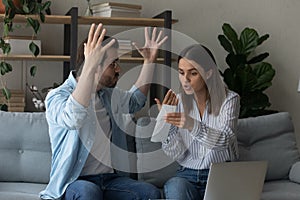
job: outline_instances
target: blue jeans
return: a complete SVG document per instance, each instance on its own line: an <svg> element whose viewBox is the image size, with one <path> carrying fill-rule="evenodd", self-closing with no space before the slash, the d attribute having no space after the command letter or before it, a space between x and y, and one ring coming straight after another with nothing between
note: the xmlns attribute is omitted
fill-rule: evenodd
<svg viewBox="0 0 300 200"><path fill-rule="evenodd" d="M177 171L177 173L175 177L173 177L166 182L164 186L164 192L166 199L187 200L200 200L204 198L204 194L207 182L208 175L209 171L208 169L201 170L197 170L186 168L181 166Z"/></svg>
<svg viewBox="0 0 300 200"><path fill-rule="evenodd" d="M140 200L157 199L161 198L160 192L156 187L151 184L134 180L127 177L122 176L115 174L102 174L98 175L94 175L78 177L80 178L68 186L64 195L64 200L102 200L106 199L111 200Z"/></svg>

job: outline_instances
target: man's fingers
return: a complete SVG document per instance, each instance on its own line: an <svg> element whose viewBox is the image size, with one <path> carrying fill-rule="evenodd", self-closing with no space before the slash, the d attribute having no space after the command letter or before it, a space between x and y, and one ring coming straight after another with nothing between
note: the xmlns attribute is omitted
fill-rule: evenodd
<svg viewBox="0 0 300 200"><path fill-rule="evenodd" d="M154 41L155 41L156 36L156 32L157 28L155 27L154 26L152 33L152 35L151 40Z"/></svg>
<svg viewBox="0 0 300 200"><path fill-rule="evenodd" d="M166 36L159 42L158 43L159 48L168 38L168 36Z"/></svg>
<svg viewBox="0 0 300 200"><path fill-rule="evenodd" d="M90 44L93 38L95 28L95 24L93 23L90 28L88 36L87 44Z"/></svg>
<svg viewBox="0 0 300 200"><path fill-rule="evenodd" d="M140 49L136 44L135 42L132 42L132 44L137 51L138 51L140 55L143 55L141 50Z"/></svg>
<svg viewBox="0 0 300 200"><path fill-rule="evenodd" d="M150 29L147 27L146 26L144 31L145 37L146 44L149 40L150 40L148 30Z"/></svg>
<svg viewBox="0 0 300 200"><path fill-rule="evenodd" d="M99 38L100 33L102 28L102 24L100 23L97 27L97 28L93 36L93 38L92 45L96 45Z"/></svg>
<svg viewBox="0 0 300 200"><path fill-rule="evenodd" d="M101 33L101 34L98 39L97 45L101 45L102 42L106 33L106 29L104 28Z"/></svg>
<svg viewBox="0 0 300 200"><path fill-rule="evenodd" d="M162 35L162 31L160 31L155 42L158 43L159 43L159 41Z"/></svg>
<svg viewBox="0 0 300 200"><path fill-rule="evenodd" d="M115 39L112 39L111 41L104 46L102 47L104 51L105 51L111 47L115 42Z"/></svg>

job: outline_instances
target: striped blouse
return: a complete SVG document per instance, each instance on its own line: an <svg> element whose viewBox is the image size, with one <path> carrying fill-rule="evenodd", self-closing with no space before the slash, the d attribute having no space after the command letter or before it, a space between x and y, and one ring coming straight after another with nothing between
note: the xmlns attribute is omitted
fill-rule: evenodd
<svg viewBox="0 0 300 200"><path fill-rule="evenodd" d="M201 118L198 109L195 109L190 112L189 116L195 119L192 131L176 127L172 125L169 132L168 137L162 144L163 151L169 156L175 160L182 166L193 169L209 169L211 163L214 163L237 160L238 156L238 150L236 134L236 126L239 113L239 96L232 91L228 91L227 96L222 105L218 116L213 115L212 113L208 113L207 106L201 120ZM179 97L178 111L183 113L183 106ZM194 108L197 108L196 102L194 101Z"/></svg>

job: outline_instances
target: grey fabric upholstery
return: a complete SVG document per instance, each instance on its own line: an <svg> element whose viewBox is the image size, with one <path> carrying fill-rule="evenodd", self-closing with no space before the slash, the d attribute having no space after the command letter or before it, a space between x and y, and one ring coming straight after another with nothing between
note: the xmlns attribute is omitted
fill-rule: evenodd
<svg viewBox="0 0 300 200"><path fill-rule="evenodd" d="M268 169L266 177L266 180L273 180L288 179L289 172L293 164L299 161L299 151L298 151L295 137L293 124L290 115L285 112L245 119L240 119L238 123L238 128L237 135L239 143L240 160L268 160Z"/></svg>
<svg viewBox="0 0 300 200"><path fill-rule="evenodd" d="M0 161L0 200L32 200L39 199L38 194L41 190L45 188L49 178L51 159L51 153L50 142L48 134L48 126L45 117L45 113L18 113L0 112ZM264 200L300 200L300 167L299 154L296 143L293 126L289 113L278 113L271 115L263 116L254 118L240 119L238 125L238 139L240 146L240 160L268 160L269 163L267 175L261 199ZM138 118L136 129L136 150L138 179L153 183L158 187L162 187L166 180L175 174L178 165L170 159L162 152L160 143L152 143L150 140L155 123L153 119L148 117Z"/></svg>
<svg viewBox="0 0 300 200"><path fill-rule="evenodd" d="M239 119L238 124L237 134L239 145L240 160L248 161L255 160L268 160L268 169L262 195L260 200L299 200L300 198L300 171L299 152L297 148L293 124L289 113L283 112L275 114L243 119ZM147 118L140 118L137 123L136 134L136 143L137 151L141 153L146 153L160 148L159 143L151 143L150 138L155 124L155 120ZM152 172L138 174L139 179L152 183L159 187L162 187L163 183L171 177L176 171L176 164L173 163L171 166ZM137 168L139 172L144 172L142 171L149 168L150 164L156 159L150 159L141 154L137 156Z"/></svg>
<svg viewBox="0 0 300 200"><path fill-rule="evenodd" d="M289 179L294 182L297 183L299 183L300 185L300 162L298 162L294 164L291 169L289 175Z"/></svg>
<svg viewBox="0 0 300 200"><path fill-rule="evenodd" d="M16 199L20 200L39 199L38 194L46 185L49 180L51 159L51 154L50 141L48 133L48 126L45 117L45 113L22 113L4 112L0 111L0 160L0 200L11 200Z"/></svg>

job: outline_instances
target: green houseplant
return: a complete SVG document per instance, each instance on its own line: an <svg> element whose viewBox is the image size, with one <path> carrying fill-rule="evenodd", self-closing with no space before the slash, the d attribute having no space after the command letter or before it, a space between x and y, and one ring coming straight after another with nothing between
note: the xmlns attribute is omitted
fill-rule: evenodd
<svg viewBox="0 0 300 200"><path fill-rule="evenodd" d="M5 42L4 38L8 36L8 34L14 30L13 22L16 14L20 14L25 15L26 21L28 26L32 28L33 32L32 39L36 36L40 30L40 22L45 22L45 14L51 14L50 8L51 4L51 1L42 2L42 0L19 0L18 5L15 5L14 0L1 0L5 7L5 12L3 22L3 33L0 39L0 47L2 51L6 55L10 53L11 47L9 43ZM12 66L7 62L4 59L0 61L0 73L2 77L7 73L12 72ZM32 52L33 56L39 55L40 50L38 46L32 41L29 45L29 50ZM10 92L5 85L1 79L2 92L5 97L8 101L10 97ZM33 77L36 72L36 66L31 66L30 72ZM4 104L0 104L0 110L7 110L7 106Z"/></svg>
<svg viewBox="0 0 300 200"><path fill-rule="evenodd" d="M241 32L239 37L237 33L228 23L224 23L222 27L223 33L218 36L218 40L222 46L228 53L226 60L228 67L223 73L221 73L228 88L238 93L241 97L240 118L243 118L268 114L276 112L276 111L266 109L271 106L268 96L263 92L272 85L272 81L275 75L275 71L270 63L263 61L269 56L268 52L256 54L255 49L270 37L266 34L260 37L255 29L246 27Z"/></svg>

